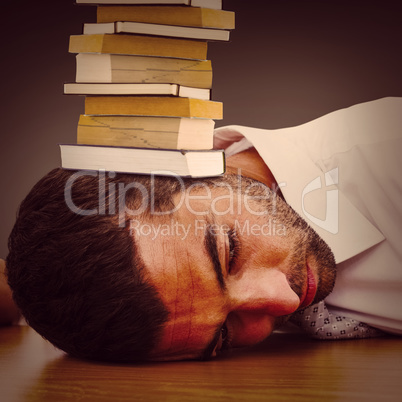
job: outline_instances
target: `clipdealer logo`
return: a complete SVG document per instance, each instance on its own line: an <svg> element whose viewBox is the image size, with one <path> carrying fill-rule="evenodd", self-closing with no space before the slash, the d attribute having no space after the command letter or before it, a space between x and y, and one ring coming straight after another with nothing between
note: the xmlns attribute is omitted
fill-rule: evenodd
<svg viewBox="0 0 402 402"><path fill-rule="evenodd" d="M180 177L176 177L182 189L182 196L179 203L173 210L160 212L155 211L153 204L155 197L153 193L154 186L151 185L151 193L141 184L134 181L128 184L120 183L109 183L106 189L106 175L112 179L117 175L113 172L100 171L79 171L73 174L66 183L64 194L66 203L72 212L86 216L97 214L117 214L119 219L119 225L124 226L126 221L126 215L139 216L149 207L152 214L163 215L173 213L184 203L186 208L195 215L205 215L209 210L202 211L194 210L191 204L192 201L202 198L211 201L210 209L214 210L215 214L220 215L228 213L233 214L241 214L239 207L244 207L248 212L256 216L268 214L275 215L276 203L276 192L263 193L259 196L253 196L248 193L255 184L251 184L245 191L243 203L239 203L236 212L233 203L235 198L243 198L239 192L240 188L233 190L229 184L225 184L229 194L213 198L207 183L200 181L190 186L186 189ZM301 212L306 220L318 227L332 234L337 234L339 230L339 191L337 187L339 180L339 172L337 167L325 173L323 177L319 176L310 181L304 188L301 195ZM72 196L72 186L79 177L87 175L97 177L99 181L98 208L90 209L82 209L74 203ZM248 202L249 198L268 198L272 197L271 211L253 210ZM316 217L317 211L308 206L308 199L311 194L318 198L320 204L325 197L325 215L324 219ZM141 203L136 210L131 210L126 203L127 192L134 189L141 194ZM218 202L224 198L230 199L230 206L222 212L217 206ZM203 188L206 192L203 196L191 194L193 188ZM113 194L112 200L106 209L106 199ZM278 188L286 187L288 183L280 183ZM115 194L117 198L113 199Z"/></svg>
<svg viewBox="0 0 402 402"><path fill-rule="evenodd" d="M337 234L339 230L339 191L336 186L339 182L339 171L337 167L324 174L324 179L325 185L324 187L322 177L318 177L307 184L303 190L301 197L301 203L303 213L310 222L332 234ZM315 191L322 190L325 186L326 202L325 218L321 219L306 210L305 200L306 196Z"/></svg>

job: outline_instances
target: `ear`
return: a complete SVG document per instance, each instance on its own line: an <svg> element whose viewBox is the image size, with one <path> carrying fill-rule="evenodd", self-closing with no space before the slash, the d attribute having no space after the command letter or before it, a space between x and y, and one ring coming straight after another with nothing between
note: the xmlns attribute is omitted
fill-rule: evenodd
<svg viewBox="0 0 402 402"><path fill-rule="evenodd" d="M271 171L254 147L253 147L227 158L226 163L226 174L239 174L259 181L265 184L272 189L277 189L277 183Z"/></svg>

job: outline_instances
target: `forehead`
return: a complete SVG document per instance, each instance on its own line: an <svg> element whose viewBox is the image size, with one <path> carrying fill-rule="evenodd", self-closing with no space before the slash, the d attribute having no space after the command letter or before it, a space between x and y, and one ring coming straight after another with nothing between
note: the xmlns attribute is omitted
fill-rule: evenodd
<svg viewBox="0 0 402 402"><path fill-rule="evenodd" d="M224 311L225 307L224 295L219 285L212 262L204 245L205 229L207 221L190 213L184 207L169 217L154 217L147 223L143 222L147 227L133 232L137 247L146 267L148 278L158 292L165 306L169 312L169 319L163 330L162 337L153 354L157 358L177 359L182 358L198 358L212 339L217 327L224 321L225 315ZM223 247L219 237L216 242L219 250Z"/></svg>

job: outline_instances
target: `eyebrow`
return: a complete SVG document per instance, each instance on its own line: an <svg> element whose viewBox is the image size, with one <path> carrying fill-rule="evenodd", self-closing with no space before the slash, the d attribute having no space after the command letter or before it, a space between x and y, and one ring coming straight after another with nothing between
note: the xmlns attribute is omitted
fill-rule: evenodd
<svg viewBox="0 0 402 402"><path fill-rule="evenodd" d="M219 284L222 291L224 291L226 288L223 277L223 273L222 268L219 257L217 245L216 236L212 232L211 226L209 223L206 227L206 231L204 241L204 245L207 251L213 265L214 270L216 274L217 280Z"/></svg>

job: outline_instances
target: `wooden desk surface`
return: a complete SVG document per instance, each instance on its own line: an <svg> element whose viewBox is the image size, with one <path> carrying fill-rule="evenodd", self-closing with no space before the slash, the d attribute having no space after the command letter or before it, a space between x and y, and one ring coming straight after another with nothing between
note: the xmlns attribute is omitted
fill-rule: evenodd
<svg viewBox="0 0 402 402"><path fill-rule="evenodd" d="M21 401L50 401L54 402L71 401L216 401L269 401L402 401L402 338L387 337L375 339L327 342L311 340L298 334L275 334L262 344L250 349L234 351L220 358L205 362L180 362L138 365L116 365L93 363L70 358L54 348L29 328L17 327L0 328L0 402Z"/></svg>

